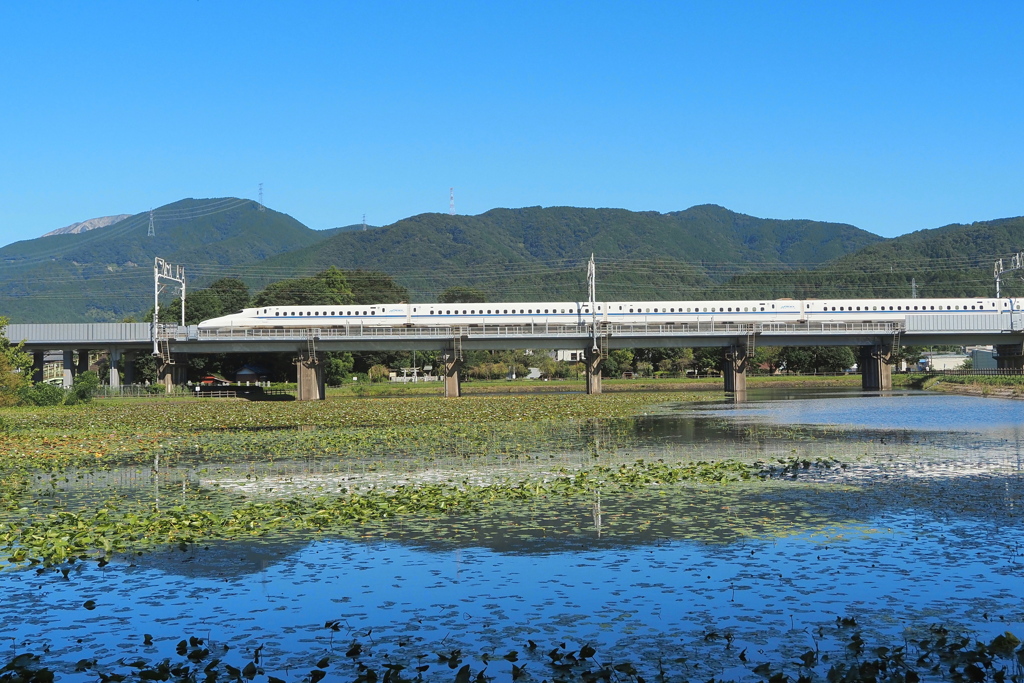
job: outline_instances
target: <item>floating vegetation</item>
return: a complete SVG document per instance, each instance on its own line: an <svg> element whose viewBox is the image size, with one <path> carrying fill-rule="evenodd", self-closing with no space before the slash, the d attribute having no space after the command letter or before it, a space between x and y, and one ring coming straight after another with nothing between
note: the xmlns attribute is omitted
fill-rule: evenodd
<svg viewBox="0 0 1024 683"><path fill-rule="evenodd" d="M15 654L0 670L2 683L48 683L60 672L61 677L112 683L172 680L181 683L213 683L219 680L282 683L295 680L316 683L327 677L354 683L400 683L423 680L457 683L500 681L578 681L582 683L644 683L648 681L767 681L777 683L824 681L831 683L917 683L924 680L1024 682L1024 649L1015 635L1007 631L986 642L935 625L920 639L884 644L866 642L854 617L838 617L834 626L819 627L812 647L791 657L782 652L755 651L729 631L708 630L702 638L662 653L655 661L606 654L590 644L570 645L572 637L553 644L529 639L506 650L472 653L440 643L430 647L408 635L386 645L374 642L371 630L354 631L335 619L323 624L332 637L325 648L303 663L275 661L273 652L264 643L248 651L194 635L177 641L173 655L151 654L158 649L149 633L141 637L149 657L131 651L111 661L88 653L69 670L50 669L42 656L30 653ZM346 635L335 643L333 635L344 630Z"/></svg>
<svg viewBox="0 0 1024 683"><path fill-rule="evenodd" d="M560 471L550 478L474 486L465 481L340 493L333 496L299 497L255 501L221 496L195 495L176 505L147 507L111 500L96 510L76 512L61 510L41 515L17 499L15 491L25 491L25 483L15 481L6 495L7 519L0 518L0 543L9 563L50 566L97 557L105 564L113 554L144 550L166 544L190 545L213 539L232 538L287 531L326 532L372 521L410 515L428 516L467 512L500 501L521 501L539 497L572 497L604 490L626 491L652 486L687 483L722 484L776 476L792 476L811 467L831 467L832 461L789 460L771 464L726 461L673 464L640 461L615 467L598 466L575 472Z"/></svg>

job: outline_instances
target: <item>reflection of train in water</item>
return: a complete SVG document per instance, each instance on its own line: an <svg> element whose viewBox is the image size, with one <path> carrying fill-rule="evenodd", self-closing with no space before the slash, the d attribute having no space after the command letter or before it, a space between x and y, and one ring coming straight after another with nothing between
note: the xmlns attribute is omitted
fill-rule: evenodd
<svg viewBox="0 0 1024 683"><path fill-rule="evenodd" d="M946 299L828 299L796 300L596 302L592 308L589 302L464 303L455 304L415 303L334 306L330 305L278 306L245 309L237 313L204 321L199 324L201 330L266 328L270 329L361 326L469 326L542 324L575 325L590 323L596 317L599 322L614 324L652 324L671 325L696 322L750 323L795 322L901 322L909 315L950 313L971 314L1021 311L1021 301L1007 298L950 298Z"/></svg>

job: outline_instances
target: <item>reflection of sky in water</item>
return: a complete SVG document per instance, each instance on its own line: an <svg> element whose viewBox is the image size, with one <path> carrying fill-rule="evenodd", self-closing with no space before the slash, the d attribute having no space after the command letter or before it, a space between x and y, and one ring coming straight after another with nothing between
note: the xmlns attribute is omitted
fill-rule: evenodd
<svg viewBox="0 0 1024 683"><path fill-rule="evenodd" d="M835 396L797 400L753 402L744 404L724 405L699 413L716 415L743 421L747 420L782 425L843 425L880 429L970 431L976 432L1024 426L1024 401L924 393L899 393L865 396L850 396L839 393Z"/></svg>
<svg viewBox="0 0 1024 683"><path fill-rule="evenodd" d="M29 570L0 573L0 637L23 651L50 646L54 657L73 662L87 655L112 660L135 652L154 660L172 653L142 646L142 633L153 633L159 646L193 634L233 644L236 666L245 663L243 651L264 644L270 666L306 665L330 646L325 622L340 618L346 626L333 640L341 649L372 627L374 640L389 652L401 652L400 638L416 653L463 647L467 654L522 648L528 637L547 649L562 641L591 644L621 653L714 658L726 656L720 646L711 654L692 651L706 628L736 634L735 649L801 652L811 645L809 628L850 615L898 645L904 628L937 623L973 630L985 639L1007 630L1024 633L1024 543L1020 457L1012 443L989 449L1000 434L963 453L915 440L874 442L870 463L853 461L848 469L766 487L666 489L663 505L650 502L659 492L605 501L603 538L597 541L585 501L536 513L532 540L487 515L464 515L434 524L424 520L400 542L380 540L381 528L356 530L352 538L272 543L223 543L186 553L166 551L136 559L139 566L76 564L68 582ZM777 400L699 409L700 418L659 414L638 422L634 438L697 447L707 439L739 439L727 430L694 431L694 424L722 419L773 425L862 425L869 429L1011 433L1024 421L1024 402L914 393L871 397L839 393L800 400ZM752 539L742 531L791 529L775 539ZM824 442L796 441L802 457L824 450ZM487 672L507 681L508 663ZM688 523L703 533L670 532ZM92 612L81 606L89 599L98 604Z"/></svg>
<svg viewBox="0 0 1024 683"><path fill-rule="evenodd" d="M811 535L717 546L670 542L631 548L577 549L537 555L500 554L474 547L428 552L393 543L326 540L310 544L253 572L238 574L231 564L232 545L208 551L162 553L152 567L127 567L119 563L75 571L67 584L25 573L2 575L6 612L23 616L0 627L0 637L50 645L55 654L72 661L91 651L111 657L126 654L114 645L123 641L143 655L142 632L168 643L188 635L208 636L246 651L265 643L270 665L307 664L329 646L325 622L340 618L347 627L334 638L340 648L372 628L375 640L397 651L399 639L411 639L411 648L462 647L469 653L520 648L528 637L546 646L567 639L604 648L683 654L680 642L699 640L704 628L734 632L739 646L754 649L808 640L802 629L849 616L898 637L904 625L940 622L953 626L968 624L988 638L1009 629L1020 632L1024 615L1020 593L1024 561L1011 549L1024 538L1018 529L982 530L954 522L944 526L909 514L878 520L879 526L837 526ZM206 553L226 553L211 571L195 571ZM93 612L81 607L90 598L99 604Z"/></svg>

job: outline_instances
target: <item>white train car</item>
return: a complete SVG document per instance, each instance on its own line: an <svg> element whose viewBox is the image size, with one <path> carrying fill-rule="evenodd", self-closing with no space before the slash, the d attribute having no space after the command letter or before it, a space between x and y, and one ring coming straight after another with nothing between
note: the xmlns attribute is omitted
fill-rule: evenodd
<svg viewBox="0 0 1024 683"><path fill-rule="evenodd" d="M203 321L198 325L201 330L317 328L349 327L353 325L392 327L407 326L560 325L579 325L591 322L596 314L598 321L613 324L659 324L672 325L697 322L767 323L776 322L901 322L909 315L996 313L1021 310L1021 302L1015 299L973 298L950 298L946 299L844 299L704 301L662 301L596 302L592 311L589 302L530 302L442 304L438 303L413 303L336 306L332 305L274 306L245 309L237 313Z"/></svg>

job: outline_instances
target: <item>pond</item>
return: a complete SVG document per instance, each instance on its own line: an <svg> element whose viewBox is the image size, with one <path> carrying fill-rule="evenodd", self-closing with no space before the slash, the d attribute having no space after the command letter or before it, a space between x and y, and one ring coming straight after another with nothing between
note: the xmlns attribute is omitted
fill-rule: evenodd
<svg viewBox="0 0 1024 683"><path fill-rule="evenodd" d="M717 485L688 484L499 503L463 515L392 518L328 536L283 535L170 549L98 564L78 562L63 576L49 572L15 569L0 574L3 599L0 637L16 652L44 652L65 680L97 680L95 670L128 672L134 656L150 662L173 656L176 643L190 636L232 647L222 658L240 668L258 653L260 666L288 680L308 677L314 662L345 680L403 665L405 676L451 681L465 666L499 680L556 678L567 655L591 645L604 663L628 662L649 677L662 670L681 678L755 680L781 670L791 676L823 670L799 666L808 653L836 662L875 645L901 646L937 637L938 627L988 642L1007 631L1024 637L1024 447L1024 402L910 392L869 395L847 390L750 392L746 403L653 405L638 418L495 429L516 439L536 439L514 452L413 459L410 454L333 462L295 457L239 465L227 456L195 460L153 473L131 468L71 477L55 488L70 500L88 500L98 489L141 487L166 506L196 489L256 497L470 479L475 483L544 477L557 470L657 459L807 460L768 479ZM100 662L76 674L74 664L86 657Z"/></svg>

